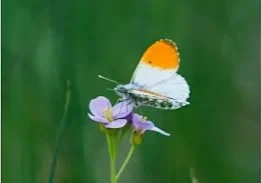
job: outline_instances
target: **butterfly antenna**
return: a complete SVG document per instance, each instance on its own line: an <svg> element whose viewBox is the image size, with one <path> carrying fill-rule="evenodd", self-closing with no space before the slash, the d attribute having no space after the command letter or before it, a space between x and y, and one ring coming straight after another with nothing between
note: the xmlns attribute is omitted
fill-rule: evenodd
<svg viewBox="0 0 261 183"><path fill-rule="evenodd" d="M110 88L106 88L106 90L112 91L116 91L115 90Z"/></svg>
<svg viewBox="0 0 261 183"><path fill-rule="evenodd" d="M101 75L98 75L99 78L109 81L114 83L119 84L117 81L113 80L110 79Z"/></svg>

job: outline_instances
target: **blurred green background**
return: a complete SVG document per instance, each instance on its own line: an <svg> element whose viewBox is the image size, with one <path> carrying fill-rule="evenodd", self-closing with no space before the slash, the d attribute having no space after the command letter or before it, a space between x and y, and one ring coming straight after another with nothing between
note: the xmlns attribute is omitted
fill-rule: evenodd
<svg viewBox="0 0 261 183"><path fill-rule="evenodd" d="M191 88L190 105L175 111L165 111L148 108L140 110L161 128L171 133L172 137L165 137L155 133L147 133L143 143L135 153L132 160L120 181L126 183L159 183L190 183L189 168L193 168L200 183L253 183L259 181L259 72L260 39L259 34L259 10L260 2L256 0L218 0L214 1L200 0L168 0L134 1L78 0L73 1L65 0L44 1L36 0L3 0L2 5L2 152L2 182L7 183L38 183L47 182L56 137L63 112L66 84L67 79L71 81L73 93L62 141L56 176L56 183L109 183L109 164L105 139L98 129L98 126L87 118L89 100L103 94L116 102L116 95L111 91L105 90L115 85L97 78L98 73L123 83L128 82L142 54L149 45L161 38L172 38L178 45L181 55L181 65L179 73L185 77ZM128 137L122 145L118 164L122 161L128 149Z"/></svg>

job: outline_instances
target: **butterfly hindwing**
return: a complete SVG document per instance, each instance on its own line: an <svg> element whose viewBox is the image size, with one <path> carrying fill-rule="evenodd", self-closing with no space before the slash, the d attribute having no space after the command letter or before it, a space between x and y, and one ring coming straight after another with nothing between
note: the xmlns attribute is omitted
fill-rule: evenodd
<svg viewBox="0 0 261 183"><path fill-rule="evenodd" d="M145 86L144 89L148 91L151 91L160 95L175 99L182 102L186 102L187 98L188 99L190 92L189 87L186 81L183 77L176 73L174 75L167 79L166 79L154 84Z"/></svg>
<svg viewBox="0 0 261 183"><path fill-rule="evenodd" d="M134 90L129 91L129 93L135 103L136 106L149 106L162 109L176 109L188 104L187 102L179 101L175 99L171 98L152 93L152 92L144 90L138 90L134 89Z"/></svg>

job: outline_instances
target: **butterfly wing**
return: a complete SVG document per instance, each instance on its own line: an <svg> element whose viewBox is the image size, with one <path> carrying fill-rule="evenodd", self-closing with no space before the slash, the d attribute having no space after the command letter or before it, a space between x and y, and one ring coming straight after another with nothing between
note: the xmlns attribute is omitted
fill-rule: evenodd
<svg viewBox="0 0 261 183"><path fill-rule="evenodd" d="M132 83L139 86L150 85L169 78L170 77L178 70L180 60L178 50L175 44L175 43L170 40L166 39L161 39L153 44L146 50L137 66L135 71L132 77L131 82Z"/></svg>
<svg viewBox="0 0 261 183"><path fill-rule="evenodd" d="M164 96L157 93L153 93L153 92L141 89L134 89L129 92L129 93L134 101L136 106L149 106L162 109L177 109L188 104L189 103L185 101L181 101L177 99Z"/></svg>
<svg viewBox="0 0 261 183"><path fill-rule="evenodd" d="M187 83L183 77L177 74L176 74L170 78L151 85L147 85L146 87L135 89L129 91L131 95L133 95L135 99L135 101L137 101L136 105L142 105L165 109L177 109L188 104L189 104L186 100L188 99L190 91Z"/></svg>
<svg viewBox="0 0 261 183"><path fill-rule="evenodd" d="M178 51L175 43L170 40L163 39L158 41L148 48L142 57L140 62L137 67L133 75L131 82L134 85L138 87L129 91L136 99L138 105L146 105L155 107L159 108L170 109L176 109L185 105L189 103L185 100L189 97L189 87L187 83L184 78L176 73L178 69L180 60Z"/></svg>
<svg viewBox="0 0 261 183"><path fill-rule="evenodd" d="M186 102L186 101L189 97L190 91L189 87L186 81L183 77L176 73L168 79L164 80L161 81L155 84L145 86L144 89L144 90L149 91L153 91L153 92L166 97L170 98L175 99L181 102Z"/></svg>

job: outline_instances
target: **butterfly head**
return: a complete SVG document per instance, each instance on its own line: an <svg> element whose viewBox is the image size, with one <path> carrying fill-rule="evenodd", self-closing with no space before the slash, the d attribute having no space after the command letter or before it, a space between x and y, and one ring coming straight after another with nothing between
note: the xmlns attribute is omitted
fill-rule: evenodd
<svg viewBox="0 0 261 183"><path fill-rule="evenodd" d="M118 85L117 85L115 89L114 89L117 94L121 97L126 97L128 94L128 88L124 87L127 85L120 84Z"/></svg>

